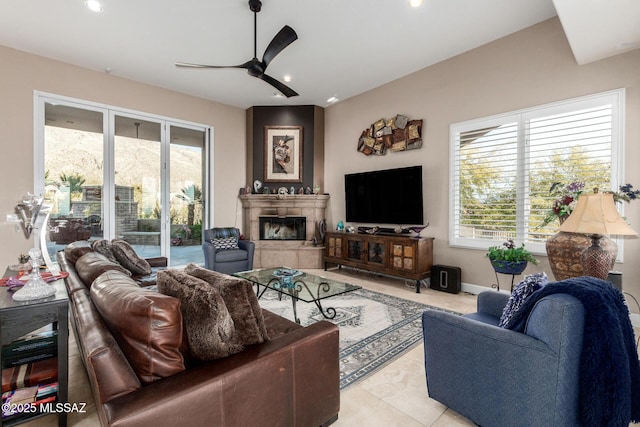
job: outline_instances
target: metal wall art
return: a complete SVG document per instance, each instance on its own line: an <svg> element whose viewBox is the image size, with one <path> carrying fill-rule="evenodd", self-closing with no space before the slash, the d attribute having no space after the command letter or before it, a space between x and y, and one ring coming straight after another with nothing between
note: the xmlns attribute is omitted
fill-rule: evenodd
<svg viewBox="0 0 640 427"><path fill-rule="evenodd" d="M421 148L422 144L422 128L423 120L410 120L405 116L399 114L393 118L385 119L380 119L372 124L369 128L363 130L358 142L358 150L366 155L385 155L387 151L391 151L395 152Z"/></svg>

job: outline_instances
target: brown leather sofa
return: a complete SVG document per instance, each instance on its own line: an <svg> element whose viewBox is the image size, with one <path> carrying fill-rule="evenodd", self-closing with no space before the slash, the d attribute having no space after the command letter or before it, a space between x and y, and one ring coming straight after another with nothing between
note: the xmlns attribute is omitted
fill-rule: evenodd
<svg viewBox="0 0 640 427"><path fill-rule="evenodd" d="M85 272L75 270L76 261L85 253L92 251L90 245L76 241L57 255L62 270L70 274L65 280L70 300L70 316L76 339L88 376L100 421L103 426L277 426L326 426L337 420L339 408L339 391L338 328L330 322L323 321L304 327L265 310L262 311L269 340L260 344L248 346L241 352L224 358L189 365L182 371L148 383L135 372L130 361L110 329L92 300L91 285L100 282L104 289L110 289L115 281L126 281L126 275L117 271L102 274L91 283L84 283L81 277L89 277ZM143 289L138 286L120 283L121 288L136 292ZM154 354L143 354L153 364ZM137 320L131 320L131 327L135 329ZM171 317L176 313L164 313L164 317ZM179 299L173 306L179 308Z"/></svg>

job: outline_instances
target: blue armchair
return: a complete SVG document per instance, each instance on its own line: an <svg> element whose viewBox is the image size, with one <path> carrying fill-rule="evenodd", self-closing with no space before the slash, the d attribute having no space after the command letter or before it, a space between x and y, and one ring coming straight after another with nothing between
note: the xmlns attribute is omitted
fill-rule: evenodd
<svg viewBox="0 0 640 427"><path fill-rule="evenodd" d="M240 239L240 233L238 229L230 227L228 228L214 228L204 231L204 241L203 245L205 268L227 274L253 269L253 260L255 243L250 241Z"/></svg>
<svg viewBox="0 0 640 427"><path fill-rule="evenodd" d="M547 296L539 301L530 313L524 333L498 327L500 316L510 296L496 292L485 292L478 295L477 313L462 316L434 310L425 311L422 318L426 373L429 396L480 425L487 426L579 426L579 374L585 316L585 309L580 300L570 295L560 293Z"/></svg>

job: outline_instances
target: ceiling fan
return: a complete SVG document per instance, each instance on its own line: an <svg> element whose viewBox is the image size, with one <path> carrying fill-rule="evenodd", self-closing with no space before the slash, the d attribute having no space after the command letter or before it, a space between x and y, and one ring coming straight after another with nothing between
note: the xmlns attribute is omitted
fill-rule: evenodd
<svg viewBox="0 0 640 427"><path fill-rule="evenodd" d="M287 97L299 96L296 92L284 84L265 73L266 69L269 64L281 51L298 38L296 32L290 27L286 25L278 32L269 44L264 52L262 62L257 57L257 13L261 11L262 2L259 0L248 0L250 10L254 12L254 57L250 60L242 64L230 66L226 66L206 65L178 62L174 65L180 67L210 69L225 68L235 68L246 69L249 75L256 77L266 82L271 85Z"/></svg>

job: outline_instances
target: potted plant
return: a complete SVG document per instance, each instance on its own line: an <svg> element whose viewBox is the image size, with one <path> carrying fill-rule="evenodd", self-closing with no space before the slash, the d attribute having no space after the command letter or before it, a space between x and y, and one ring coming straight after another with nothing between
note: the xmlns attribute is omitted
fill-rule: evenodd
<svg viewBox="0 0 640 427"><path fill-rule="evenodd" d="M518 248L511 238L500 246L490 247L486 255L490 260L495 271L499 273L517 275L522 273L530 261L534 265L538 264L538 260L525 248L525 244L523 242Z"/></svg>

